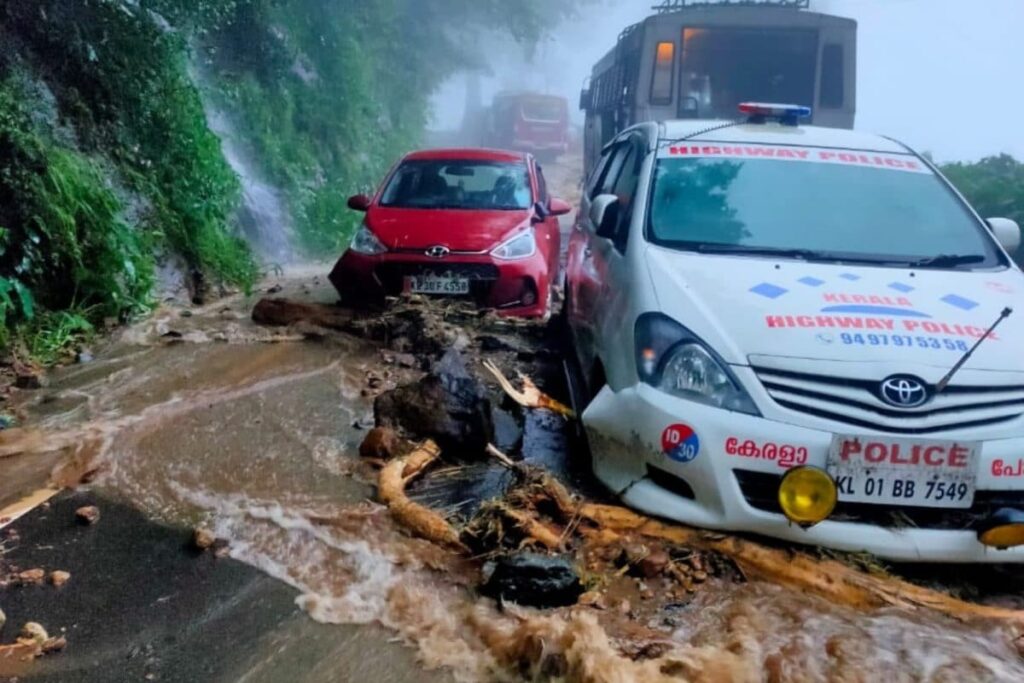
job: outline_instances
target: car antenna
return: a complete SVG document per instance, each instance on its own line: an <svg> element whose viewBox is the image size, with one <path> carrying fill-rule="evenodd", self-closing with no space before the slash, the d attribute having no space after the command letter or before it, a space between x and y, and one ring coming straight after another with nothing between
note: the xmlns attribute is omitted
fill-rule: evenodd
<svg viewBox="0 0 1024 683"><path fill-rule="evenodd" d="M953 377L962 367L968 360L976 350L995 330L999 325L1013 313L1013 309L1009 307L1004 308L999 317L986 332L963 356L944 377L940 380L936 386L936 394L940 393L946 388Z"/></svg>

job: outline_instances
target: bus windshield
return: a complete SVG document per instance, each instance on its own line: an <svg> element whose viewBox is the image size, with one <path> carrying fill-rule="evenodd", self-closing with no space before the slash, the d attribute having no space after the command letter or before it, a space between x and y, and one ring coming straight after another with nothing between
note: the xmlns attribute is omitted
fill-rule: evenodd
<svg viewBox="0 0 1024 683"><path fill-rule="evenodd" d="M814 106L815 81L818 41L817 31L796 29L717 28L685 28L683 34L680 116L684 118L732 118L735 114L737 105L743 101L780 102Z"/></svg>

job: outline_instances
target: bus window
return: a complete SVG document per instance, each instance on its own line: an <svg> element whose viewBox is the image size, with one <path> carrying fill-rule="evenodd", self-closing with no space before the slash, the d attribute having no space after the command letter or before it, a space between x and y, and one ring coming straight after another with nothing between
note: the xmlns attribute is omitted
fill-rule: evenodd
<svg viewBox="0 0 1024 683"><path fill-rule="evenodd" d="M820 106L824 108L836 109L844 107L845 75L843 46L839 44L827 44L823 47L820 92Z"/></svg>
<svg viewBox="0 0 1024 683"><path fill-rule="evenodd" d="M671 104L673 95L675 56L675 42L661 42L657 44L655 55L655 62L652 77L650 101L652 105L662 105Z"/></svg>

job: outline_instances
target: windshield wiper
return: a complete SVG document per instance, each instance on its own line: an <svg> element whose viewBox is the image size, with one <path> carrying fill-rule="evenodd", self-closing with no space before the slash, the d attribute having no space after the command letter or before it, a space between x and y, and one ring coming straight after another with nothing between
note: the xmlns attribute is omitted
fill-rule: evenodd
<svg viewBox="0 0 1024 683"><path fill-rule="evenodd" d="M792 258L804 260L811 260L832 259L833 257L822 252L805 249L791 249L760 247L751 247L739 245L707 244L698 244L693 248L700 253L718 254L755 255L776 256L782 258Z"/></svg>
<svg viewBox="0 0 1024 683"><path fill-rule="evenodd" d="M930 267L937 268L945 268L978 263L982 263L986 260L986 256L982 255L957 255L943 254L911 262L907 265L911 267L926 268Z"/></svg>

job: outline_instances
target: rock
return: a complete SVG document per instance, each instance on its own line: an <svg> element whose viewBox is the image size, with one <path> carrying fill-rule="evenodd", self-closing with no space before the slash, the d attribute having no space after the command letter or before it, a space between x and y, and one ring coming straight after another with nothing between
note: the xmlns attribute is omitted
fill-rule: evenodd
<svg viewBox="0 0 1024 683"><path fill-rule="evenodd" d="M632 607L630 601L624 598L618 605L617 608L620 613L624 615L628 615L631 611Z"/></svg>
<svg viewBox="0 0 1024 683"><path fill-rule="evenodd" d="M184 318L188 318L193 316L194 315L192 311L188 309L187 309L180 311L180 316Z"/></svg>
<svg viewBox="0 0 1024 683"><path fill-rule="evenodd" d="M23 626L19 635L19 640L33 642L42 647L50 637L43 626L35 622L28 622Z"/></svg>
<svg viewBox="0 0 1024 683"><path fill-rule="evenodd" d="M45 578L45 573L43 569L39 568L27 570L17 573L17 582L21 585L41 585Z"/></svg>
<svg viewBox="0 0 1024 683"><path fill-rule="evenodd" d="M493 428L490 402L478 381L467 372L461 353L451 349L430 373L416 383L404 385L380 395L374 402L375 421L379 426L399 427L418 437L434 438L445 454L457 458L472 459L481 457L488 443L493 442Z"/></svg>
<svg viewBox="0 0 1024 683"><path fill-rule="evenodd" d="M20 389L35 390L47 387L50 384L42 369L26 366L18 366L14 369L16 374L15 381L15 386Z"/></svg>
<svg viewBox="0 0 1024 683"><path fill-rule="evenodd" d="M527 553L501 557L482 589L485 594L498 599L532 607L559 607L575 604L584 591L583 587L572 564L567 559Z"/></svg>
<svg viewBox="0 0 1024 683"><path fill-rule="evenodd" d="M271 326L287 326L302 322L329 329L344 330L348 328L352 320L352 315L349 310L333 306L301 302L280 298L272 299L264 298L257 303L252 312L252 319L256 324Z"/></svg>
<svg viewBox="0 0 1024 683"><path fill-rule="evenodd" d="M283 287L279 284L275 284L275 285L267 289L267 293L272 295L277 294L283 291Z"/></svg>
<svg viewBox="0 0 1024 683"><path fill-rule="evenodd" d="M661 575L668 567L671 561L667 552L660 548L655 548L639 561L636 566L640 575L648 579L654 578Z"/></svg>
<svg viewBox="0 0 1024 683"><path fill-rule="evenodd" d="M418 363L416 357L410 353L396 353L394 356L394 362L400 367L411 369L417 367Z"/></svg>
<svg viewBox="0 0 1024 683"><path fill-rule="evenodd" d="M54 586L59 588L65 584L71 579L71 575L68 571L56 570L51 572L48 578L50 583Z"/></svg>
<svg viewBox="0 0 1024 683"><path fill-rule="evenodd" d="M84 506L77 509L75 513L77 520L81 523L88 525L94 525L100 518L100 511L98 507L94 506Z"/></svg>
<svg viewBox="0 0 1024 683"><path fill-rule="evenodd" d="M217 539L213 532L207 529L201 528L194 529L192 540L193 544L197 549L205 551L213 546Z"/></svg>
<svg viewBox="0 0 1024 683"><path fill-rule="evenodd" d="M371 430L360 446L360 456L365 458L390 459L395 456L400 444L400 440L396 432L392 429L384 427L379 427Z"/></svg>
<svg viewBox="0 0 1024 683"><path fill-rule="evenodd" d="M87 349L82 349L77 353L76 358L76 362L80 364L88 363L93 361L94 359L92 352Z"/></svg>
<svg viewBox="0 0 1024 683"><path fill-rule="evenodd" d="M606 599L604 594L597 591L591 591L582 594L577 602L581 605L591 607L598 610L604 610L608 607Z"/></svg>
<svg viewBox="0 0 1024 683"><path fill-rule="evenodd" d="M65 649L67 645L67 641L65 637L61 636L49 638L41 645L42 653L49 653L61 651Z"/></svg>

